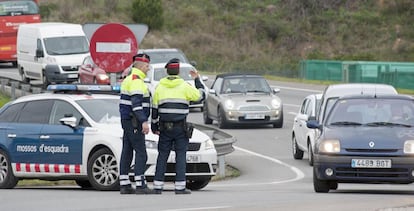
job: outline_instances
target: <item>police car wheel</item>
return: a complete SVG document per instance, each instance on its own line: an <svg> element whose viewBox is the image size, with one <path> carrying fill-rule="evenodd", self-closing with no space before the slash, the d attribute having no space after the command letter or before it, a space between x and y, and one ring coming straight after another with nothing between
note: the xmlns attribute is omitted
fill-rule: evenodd
<svg viewBox="0 0 414 211"><path fill-rule="evenodd" d="M102 148L104 149L100 149L93 154L88 161L87 169L89 181L94 188L98 190L119 190L119 165L115 157L111 151L106 148Z"/></svg>
<svg viewBox="0 0 414 211"><path fill-rule="evenodd" d="M188 180L186 183L186 188L192 190L199 190L205 187L206 186L207 186L211 179L211 176L210 178L202 180Z"/></svg>
<svg viewBox="0 0 414 211"><path fill-rule="evenodd" d="M18 181L18 179L14 176L9 158L7 154L2 150L0 150L0 189L10 189L15 187Z"/></svg>

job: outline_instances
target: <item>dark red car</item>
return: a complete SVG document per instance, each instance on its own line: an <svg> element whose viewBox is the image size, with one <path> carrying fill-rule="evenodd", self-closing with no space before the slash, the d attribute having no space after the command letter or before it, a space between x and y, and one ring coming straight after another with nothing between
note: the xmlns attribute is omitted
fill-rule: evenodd
<svg viewBox="0 0 414 211"><path fill-rule="evenodd" d="M108 73L104 70L96 65L93 61L91 57L92 56L87 56L79 67L78 69L79 73L79 77L78 82L84 84L107 84L107 85L119 83L129 74L130 68L131 67L129 67L122 71L115 73ZM111 83L111 77L113 77L114 82ZM110 75L113 74L113 76Z"/></svg>

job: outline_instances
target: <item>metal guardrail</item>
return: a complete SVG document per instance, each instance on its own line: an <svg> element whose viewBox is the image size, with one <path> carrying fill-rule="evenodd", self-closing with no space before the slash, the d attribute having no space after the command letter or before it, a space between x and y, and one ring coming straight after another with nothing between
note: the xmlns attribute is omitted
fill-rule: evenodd
<svg viewBox="0 0 414 211"><path fill-rule="evenodd" d="M225 155L226 155L234 151L233 143L237 141L235 137L219 129L210 126L193 123L195 128L207 134L212 140L215 146L217 152L218 160L218 173L220 177L224 177L225 175Z"/></svg>

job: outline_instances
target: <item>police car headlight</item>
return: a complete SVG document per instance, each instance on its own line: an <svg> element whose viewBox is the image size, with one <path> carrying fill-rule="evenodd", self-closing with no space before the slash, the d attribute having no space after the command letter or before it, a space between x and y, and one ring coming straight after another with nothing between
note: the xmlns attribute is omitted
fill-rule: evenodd
<svg viewBox="0 0 414 211"><path fill-rule="evenodd" d="M336 153L340 152L340 144L339 140L323 140L320 144L318 150L319 148L319 152L326 153Z"/></svg>
<svg viewBox="0 0 414 211"><path fill-rule="evenodd" d="M213 141L210 139L208 139L205 143L205 149L207 150L216 148L215 147Z"/></svg>
<svg viewBox="0 0 414 211"><path fill-rule="evenodd" d="M226 100L224 104L225 108L228 109L233 109L234 107L234 102L231 100Z"/></svg>
<svg viewBox="0 0 414 211"><path fill-rule="evenodd" d="M409 154L414 154L414 140L407 140L406 142L405 140L404 147L404 153Z"/></svg>
<svg viewBox="0 0 414 211"><path fill-rule="evenodd" d="M146 147L148 149L157 149L158 147L158 145L156 141L148 140L145 141Z"/></svg>

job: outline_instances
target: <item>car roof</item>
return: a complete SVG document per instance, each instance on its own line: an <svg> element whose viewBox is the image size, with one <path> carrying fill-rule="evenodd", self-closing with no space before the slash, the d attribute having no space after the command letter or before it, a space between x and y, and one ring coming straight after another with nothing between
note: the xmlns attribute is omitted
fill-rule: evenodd
<svg viewBox="0 0 414 211"><path fill-rule="evenodd" d="M386 94L382 95L378 95L376 96L368 95L349 95L340 97L338 100L358 99L393 99L410 100L414 100L414 97L408 95L398 94Z"/></svg>
<svg viewBox="0 0 414 211"><path fill-rule="evenodd" d="M139 49L138 51L139 53L144 52L183 52L179 49L175 48L155 48L151 49Z"/></svg>
<svg viewBox="0 0 414 211"><path fill-rule="evenodd" d="M166 63L154 63L156 64L151 64L151 65L154 69L157 68L165 68ZM195 67L191 65L192 64L180 62L180 67Z"/></svg>
<svg viewBox="0 0 414 211"><path fill-rule="evenodd" d="M13 105L15 103L31 101L36 100L55 99L59 99L72 101L90 99L119 99L119 95L105 94L71 94L51 93L47 92L47 93L34 94L28 95L23 96L18 98L13 101Z"/></svg>
<svg viewBox="0 0 414 211"><path fill-rule="evenodd" d="M325 89L324 94L324 98L327 99L333 97L338 97L348 95L353 95L357 94L364 95L369 94L367 95L386 94L398 94L396 90L393 86L386 84L364 83L350 83L348 84L336 84L330 85Z"/></svg>
<svg viewBox="0 0 414 211"><path fill-rule="evenodd" d="M258 77L263 78L263 76L255 74L243 73L222 73L224 74L219 74L215 77L218 78L222 78L237 77Z"/></svg>

